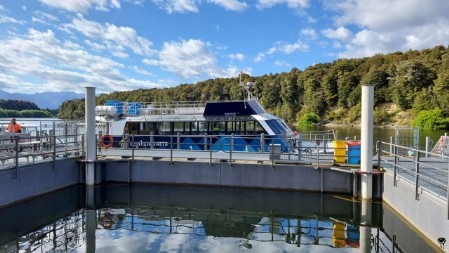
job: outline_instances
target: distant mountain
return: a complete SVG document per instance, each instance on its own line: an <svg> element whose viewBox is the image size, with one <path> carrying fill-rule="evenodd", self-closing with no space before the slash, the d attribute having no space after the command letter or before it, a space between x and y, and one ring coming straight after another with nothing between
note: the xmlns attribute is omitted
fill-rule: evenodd
<svg viewBox="0 0 449 253"><path fill-rule="evenodd" d="M11 93L5 92L0 90L0 99L11 100L20 100L32 102L36 104L39 108L44 109L56 109L64 102L68 100L84 98L84 94L72 92L46 92L30 94L15 93Z"/></svg>

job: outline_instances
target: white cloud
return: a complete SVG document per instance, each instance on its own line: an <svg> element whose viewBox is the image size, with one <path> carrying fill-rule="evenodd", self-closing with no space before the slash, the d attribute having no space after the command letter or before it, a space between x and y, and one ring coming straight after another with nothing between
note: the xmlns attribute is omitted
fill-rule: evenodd
<svg viewBox="0 0 449 253"><path fill-rule="evenodd" d="M241 11L245 10L248 6L249 5L245 2L243 2L236 0L209 0L207 1L218 5L223 7L228 10L237 11Z"/></svg>
<svg viewBox="0 0 449 253"><path fill-rule="evenodd" d="M265 56L265 54L263 53L258 53L256 57L255 57L253 61L255 62L259 62L263 61L263 60Z"/></svg>
<svg viewBox="0 0 449 253"><path fill-rule="evenodd" d="M447 14L449 10L449 1L445 0L431 0L424 2L417 0L380 0L376 1L364 0L357 1L351 0L341 0L337 2L328 0L323 2L326 8L337 13L335 20L336 30L328 29L323 32L327 37L346 41L345 50L339 56L352 57L370 56L376 53L388 53L394 51L406 51L412 49L419 50L425 48L429 48L439 45L446 45L449 40L449 17ZM353 36L345 36L341 33L339 38L337 30L345 26L353 26L361 30L354 32Z"/></svg>
<svg viewBox="0 0 449 253"><path fill-rule="evenodd" d="M26 22L21 20L17 20L13 18L2 15L0 15L0 23L12 23L21 24L25 24Z"/></svg>
<svg viewBox="0 0 449 253"><path fill-rule="evenodd" d="M378 31L390 31L402 28L419 26L430 23L436 23L443 19L447 19L447 13L449 9L449 1L443 0L429 0L424 3L420 0L379 0L375 1L365 0L356 1L350 0L344 0L334 5L336 10L342 13L336 20L337 25L355 24L361 27L372 29Z"/></svg>
<svg viewBox="0 0 449 253"><path fill-rule="evenodd" d="M308 39L313 40L315 40L317 37L316 31L313 29L302 29L300 33Z"/></svg>
<svg viewBox="0 0 449 253"><path fill-rule="evenodd" d="M286 61L278 60L273 63L277 66L286 67L291 67L292 65Z"/></svg>
<svg viewBox="0 0 449 253"><path fill-rule="evenodd" d="M281 4L285 4L290 8L295 8L293 9L302 8L300 9L309 7L309 0L258 0L258 2L256 5L259 9L268 8L270 8L276 5Z"/></svg>
<svg viewBox="0 0 449 253"><path fill-rule="evenodd" d="M152 73L141 68L137 66L133 66L132 69L138 73L150 76L154 76L153 75Z"/></svg>
<svg viewBox="0 0 449 253"><path fill-rule="evenodd" d="M120 9L120 4L119 0L62 0L64 1L58 0L38 0L47 5L55 8L67 10L67 11L85 13L91 8L94 7L96 10L105 11L109 10L111 8L115 8Z"/></svg>
<svg viewBox="0 0 449 253"><path fill-rule="evenodd" d="M270 47L272 48L268 49L267 54L272 55L270 54L274 54L277 50L277 48L275 47Z"/></svg>
<svg viewBox="0 0 449 253"><path fill-rule="evenodd" d="M99 92L109 92L112 90L127 90L147 87L154 87L155 84L145 81L128 78L118 70L124 66L108 58L99 56L93 55L83 50L80 45L69 41L62 42L57 39L53 31L49 30L42 32L30 28L27 35L21 38L13 38L0 40L0 68L2 87L7 91L16 91L18 83L21 85L21 89L28 92L61 91L61 90L83 92L83 86L96 86ZM25 80L33 80L32 84Z"/></svg>
<svg viewBox="0 0 449 253"><path fill-rule="evenodd" d="M103 40L103 41L113 43L120 47L126 48L130 48L134 53L142 55L150 55L156 52L151 47L152 43L146 39L137 35L137 32L133 29L129 27L116 26L113 24L106 23L104 25L94 21L90 21L85 19L80 13L77 18L74 18L70 24L63 25L61 29L68 31L71 29L79 32L83 34L88 37Z"/></svg>
<svg viewBox="0 0 449 253"><path fill-rule="evenodd" d="M157 59L144 59L143 63L151 65L158 66L167 71L173 72L185 78L198 77L205 74L212 77L224 76L224 72L218 68L215 57L210 50L208 45L200 40L190 39L190 40L178 42L166 42L161 50Z"/></svg>
<svg viewBox="0 0 449 253"><path fill-rule="evenodd" d="M294 52L299 50L304 52L308 50L309 49L309 45L298 40L298 41L292 44L290 44L280 45L280 51L281 51L286 54L290 54Z"/></svg>
<svg viewBox="0 0 449 253"><path fill-rule="evenodd" d="M167 13L171 14L172 13L184 13L189 12L198 13L199 11L197 6L200 2L200 0L152 0L159 8L164 9L165 9Z"/></svg>
<svg viewBox="0 0 449 253"><path fill-rule="evenodd" d="M338 27L338 28L334 30L332 29L326 29L322 31L322 34L327 37L333 39L335 39L345 41L349 41L353 36L352 32L344 27Z"/></svg>
<svg viewBox="0 0 449 253"><path fill-rule="evenodd" d="M243 61L245 59L245 55L244 55L240 53L235 53L237 54L230 54L228 55L231 60L236 60Z"/></svg>
<svg viewBox="0 0 449 253"><path fill-rule="evenodd" d="M59 21L59 20L57 17L50 14L39 11L35 11L31 21L43 24L47 24L47 25L51 23Z"/></svg>

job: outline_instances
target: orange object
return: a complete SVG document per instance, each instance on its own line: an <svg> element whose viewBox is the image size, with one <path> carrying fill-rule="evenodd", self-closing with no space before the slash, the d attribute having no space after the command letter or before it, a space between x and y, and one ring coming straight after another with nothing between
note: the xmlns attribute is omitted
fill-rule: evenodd
<svg viewBox="0 0 449 253"><path fill-rule="evenodd" d="M15 122L15 120L14 118L8 126L7 126L6 130L8 130L10 132L17 133L21 133L21 125Z"/></svg>
<svg viewBox="0 0 449 253"><path fill-rule="evenodd" d="M105 135L101 137L100 145L105 148L109 148L113 146L113 139L111 135Z"/></svg>

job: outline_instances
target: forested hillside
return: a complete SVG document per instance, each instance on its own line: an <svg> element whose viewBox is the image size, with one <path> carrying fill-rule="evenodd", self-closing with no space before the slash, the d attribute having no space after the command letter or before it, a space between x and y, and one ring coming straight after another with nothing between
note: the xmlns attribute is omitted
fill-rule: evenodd
<svg viewBox="0 0 449 253"><path fill-rule="evenodd" d="M375 124L380 125L389 123L408 124L422 124L410 121L413 119L435 117L439 120L439 128L447 127L449 112L449 49L444 46L439 46L432 49L417 51L398 52L386 55L376 55L372 57L357 59L342 59L329 63L317 64L302 71L294 67L289 73L269 74L256 77L242 75L243 82L254 82L253 93L268 111L281 117L290 122L295 122L307 113L314 113L320 116L322 122L332 122L340 124L357 124L360 119L361 85L375 85ZM160 89L144 89L107 94L103 94L97 97L97 104L101 104L110 99L147 102L231 100L243 99L244 95L242 88L238 84L240 80L236 77L211 79L194 84L182 84L176 87ZM80 100L66 101L59 109L59 118L82 118L84 114L84 102Z"/></svg>
<svg viewBox="0 0 449 253"><path fill-rule="evenodd" d="M53 117L52 111L46 110L42 110L34 103L26 101L16 100L8 100L0 99L0 118L19 117L30 118L34 118Z"/></svg>

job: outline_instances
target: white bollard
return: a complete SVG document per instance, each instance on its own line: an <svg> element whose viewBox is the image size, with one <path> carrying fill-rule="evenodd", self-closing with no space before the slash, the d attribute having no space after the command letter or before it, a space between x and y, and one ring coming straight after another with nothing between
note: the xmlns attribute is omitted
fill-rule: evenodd
<svg viewBox="0 0 449 253"><path fill-rule="evenodd" d="M373 100L374 96L374 86L370 85L362 85L362 93L361 128L361 173L362 171L361 179L361 183L362 199L372 199L372 160L373 156L372 152L373 142L373 110L374 104Z"/></svg>
<svg viewBox="0 0 449 253"><path fill-rule="evenodd" d="M94 161L96 158L96 148L97 142L96 144L95 121L95 87L86 87L85 102L85 120L86 130L87 150L85 159L86 161L86 185L95 185L95 166Z"/></svg>

